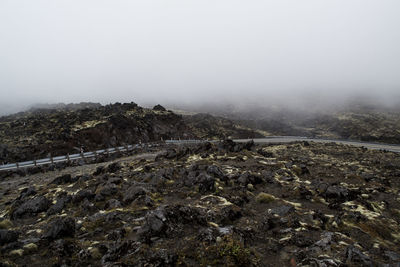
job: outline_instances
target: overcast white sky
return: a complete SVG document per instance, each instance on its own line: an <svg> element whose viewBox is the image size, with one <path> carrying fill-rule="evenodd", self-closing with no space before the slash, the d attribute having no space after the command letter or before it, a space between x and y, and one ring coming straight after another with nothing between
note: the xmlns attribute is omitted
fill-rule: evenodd
<svg viewBox="0 0 400 267"><path fill-rule="evenodd" d="M321 95L346 95L358 92L383 95L390 98L400 93L400 0L274 0L269 1L201 0L146 0L140 1L62 0L0 0L0 104L4 107L17 103L52 102L100 101L104 103L119 101L148 102L230 100L241 99L262 101L267 99L308 94Z"/></svg>

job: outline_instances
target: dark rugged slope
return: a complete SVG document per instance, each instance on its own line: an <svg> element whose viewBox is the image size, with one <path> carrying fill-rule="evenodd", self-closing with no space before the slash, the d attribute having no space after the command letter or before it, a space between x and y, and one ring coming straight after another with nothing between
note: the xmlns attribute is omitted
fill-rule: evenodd
<svg viewBox="0 0 400 267"><path fill-rule="evenodd" d="M300 143L254 147L251 143L240 145L229 141L218 145L204 144L188 148L170 149L158 156L139 156L120 159L112 163L68 168L60 172L47 172L25 177L10 177L0 183L0 229L0 258L3 265L62 266L261 266L397 266L400 262L400 205L399 190L400 160L397 154L334 144Z"/></svg>
<svg viewBox="0 0 400 267"><path fill-rule="evenodd" d="M207 109L213 114L229 118L234 121L249 128L263 130L264 134L277 135L307 136L312 137L329 138L350 139L355 140L379 142L400 144L400 106L387 107L363 102L359 103L358 102L345 104L339 107L315 110L302 108L297 110L289 107L247 107L235 109L234 107L219 110L211 107Z"/></svg>
<svg viewBox="0 0 400 267"><path fill-rule="evenodd" d="M168 111L153 110L142 108L133 103L129 104L120 104L116 104L75 110L65 109L41 109L0 118L0 142L3 148L0 154L0 160L20 160L44 157L50 152L59 155L78 151L82 145L87 150L141 142L158 141L162 138L168 138L186 135L193 136L184 123L180 116Z"/></svg>
<svg viewBox="0 0 400 267"><path fill-rule="evenodd" d="M255 130L244 126L236 122L236 123L223 117L213 116L209 114L201 113L197 114L188 116L184 116L184 120L193 133L202 139L210 138L225 139L229 138L233 139L244 138L260 138L265 136L262 131Z"/></svg>
<svg viewBox="0 0 400 267"><path fill-rule="evenodd" d="M321 115L303 122L301 126L309 128L309 132L312 136L323 137L331 137L357 140L390 143L400 144L400 112L387 112L364 110L354 110L350 111L337 112L331 115Z"/></svg>
<svg viewBox="0 0 400 267"><path fill-rule="evenodd" d="M46 157L51 152L53 156L76 152L83 146L85 151L91 151L96 149L136 143L158 141L173 138L222 138L228 135L245 138L255 135L251 129L227 128L228 134L224 132L225 123L229 120L224 120L224 125L219 126L220 121L210 119L201 121L203 117L194 117L190 119L190 126L182 116L166 110L160 104L152 109L143 108L134 103L116 104L102 106L98 104L82 103L65 105L60 104L54 105L49 108L34 109L5 117L0 117L0 161L20 161ZM219 132L213 131L216 126Z"/></svg>
<svg viewBox="0 0 400 267"><path fill-rule="evenodd" d="M345 139L387 143L400 144L400 113L370 111L362 109L363 110L353 110L319 114L305 114L300 118L293 114L286 114L286 116L267 117L260 119L244 120L238 118L237 122L254 129L260 129L274 135L308 136L309 137L328 138Z"/></svg>

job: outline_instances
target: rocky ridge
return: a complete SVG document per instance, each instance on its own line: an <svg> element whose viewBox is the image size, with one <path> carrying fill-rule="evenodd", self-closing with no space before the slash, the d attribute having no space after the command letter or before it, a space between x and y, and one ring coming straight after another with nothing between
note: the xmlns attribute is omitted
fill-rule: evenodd
<svg viewBox="0 0 400 267"><path fill-rule="evenodd" d="M222 138L229 135L235 138L253 136L255 132L247 128L239 130L233 127L224 131L225 125L220 127L218 132L213 131L211 126L206 122L201 125L201 136L198 135L200 125L190 125L183 117L165 109L162 105L157 105L153 109L143 108L134 103L117 103L104 106L88 103L59 105L43 106L39 108L7 116L0 117L0 162L18 162L48 157L52 152L52 156L65 155L69 153L79 153L81 146L86 151L137 143L159 141L172 138L176 139L181 138ZM212 123L218 123L215 119Z"/></svg>

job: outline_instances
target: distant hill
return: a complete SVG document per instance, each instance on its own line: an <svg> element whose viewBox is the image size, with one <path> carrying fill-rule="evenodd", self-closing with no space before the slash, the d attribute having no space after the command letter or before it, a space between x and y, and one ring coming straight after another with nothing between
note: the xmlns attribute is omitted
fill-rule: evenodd
<svg viewBox="0 0 400 267"><path fill-rule="evenodd" d="M260 130L266 135L280 135L303 136L322 138L332 138L400 144L400 105L396 105L386 106L368 101L349 101L349 102L327 108L313 109L313 107L293 108L289 106L269 106L251 105L238 108L232 105L210 107L206 106L195 108L189 111L201 112L205 110L216 116L228 118L238 124L256 130Z"/></svg>

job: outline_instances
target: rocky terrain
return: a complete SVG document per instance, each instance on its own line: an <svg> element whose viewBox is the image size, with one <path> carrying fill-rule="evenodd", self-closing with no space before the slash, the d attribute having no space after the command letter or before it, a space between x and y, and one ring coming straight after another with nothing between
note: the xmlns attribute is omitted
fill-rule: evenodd
<svg viewBox="0 0 400 267"><path fill-rule="evenodd" d="M261 129L273 135L287 135L315 137L320 138L343 139L396 144L400 144L400 112L384 110L369 109L365 107L336 111L329 113L327 112L319 114L282 114L261 119L247 120L237 120L242 124L252 128L256 128Z"/></svg>
<svg viewBox="0 0 400 267"><path fill-rule="evenodd" d="M206 143L190 146L168 147L151 154L142 154L116 159L110 162L71 167L57 171L42 172L22 177L16 175L4 178L0 183L0 266L257 266L400 266L400 159L397 154L329 143L325 144L302 142L257 146L251 142L238 144L228 140L220 143Z"/></svg>
<svg viewBox="0 0 400 267"><path fill-rule="evenodd" d="M205 110L214 115L228 118L240 125L257 130L262 131L262 135L293 136L303 136L320 138L343 139L385 143L400 144L400 105L386 106L368 101L354 101L337 106L328 108L313 109L312 105L308 108L291 108L287 106L264 106L250 105L243 107L229 106L213 107L205 106L195 107L191 110L201 112Z"/></svg>
<svg viewBox="0 0 400 267"><path fill-rule="evenodd" d="M151 109L141 107L134 103L115 104L103 106L95 103L82 103L78 104L71 104L41 105L26 112L22 112L8 116L0 117L0 162L13 162L37 159L48 157L50 152L54 156L70 153L79 153L81 146L86 151L131 144L142 142L150 142L168 139L189 138L223 138L229 136L233 138L245 138L255 135L253 130L239 127L225 119L221 121L216 119L197 122L189 116L184 117L167 110L163 107L158 105Z"/></svg>
<svg viewBox="0 0 400 267"><path fill-rule="evenodd" d="M184 117L185 122L186 122L190 129L198 138L203 139L215 139L240 138L260 138L265 137L266 133L262 131L255 128L246 127L241 124L225 118L204 113L198 113L190 116L186 115Z"/></svg>

